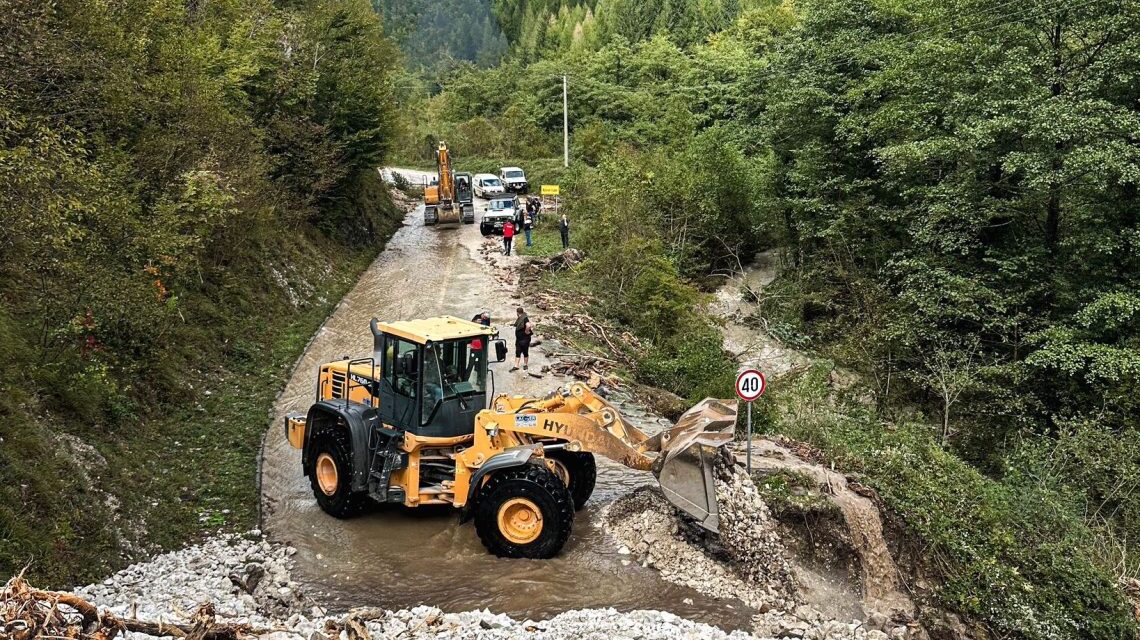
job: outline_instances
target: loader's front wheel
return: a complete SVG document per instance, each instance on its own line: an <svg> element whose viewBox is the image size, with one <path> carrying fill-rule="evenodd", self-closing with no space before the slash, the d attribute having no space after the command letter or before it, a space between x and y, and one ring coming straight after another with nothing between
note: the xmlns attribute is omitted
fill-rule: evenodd
<svg viewBox="0 0 1140 640"><path fill-rule="evenodd" d="M552 450L545 453L546 458L550 461L554 472L563 482L567 487L572 497L575 510L581 510L591 495L595 487L597 471L594 456L586 452L575 452L563 450Z"/></svg>
<svg viewBox="0 0 1140 640"><path fill-rule="evenodd" d="M476 499L474 520L477 533L487 550L499 557L543 559L557 555L570 535L574 514L572 497L563 482L544 466L529 464L496 472L480 490Z"/></svg>
<svg viewBox="0 0 1140 640"><path fill-rule="evenodd" d="M308 473L313 494L322 510L337 518L350 518L360 514L366 507L368 500L366 495L351 492L352 465L350 445L346 434L340 431L326 431L317 435L310 469Z"/></svg>

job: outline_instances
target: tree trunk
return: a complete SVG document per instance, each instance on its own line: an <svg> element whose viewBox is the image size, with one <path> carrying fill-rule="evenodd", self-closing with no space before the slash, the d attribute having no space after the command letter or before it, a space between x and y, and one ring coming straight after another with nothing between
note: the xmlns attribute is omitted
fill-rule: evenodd
<svg viewBox="0 0 1140 640"><path fill-rule="evenodd" d="M1045 245L1051 256L1055 256L1060 238L1060 225L1062 213L1062 186L1061 182L1065 145L1059 141L1054 144L1054 153L1051 163L1051 177L1047 202L1044 235ZM1063 75L1062 43L1064 14L1054 26L1050 35L1050 43L1052 47L1052 64L1054 76L1050 89L1053 100L1057 100L1064 92Z"/></svg>

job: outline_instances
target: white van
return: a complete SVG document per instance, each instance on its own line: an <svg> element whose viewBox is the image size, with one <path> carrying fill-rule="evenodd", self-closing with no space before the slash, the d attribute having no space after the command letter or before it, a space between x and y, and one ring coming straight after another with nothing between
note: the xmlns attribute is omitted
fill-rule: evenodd
<svg viewBox="0 0 1140 640"><path fill-rule="evenodd" d="M482 198L490 198L505 193L505 188L501 180L496 175L485 173L475 174L473 179L475 195Z"/></svg>

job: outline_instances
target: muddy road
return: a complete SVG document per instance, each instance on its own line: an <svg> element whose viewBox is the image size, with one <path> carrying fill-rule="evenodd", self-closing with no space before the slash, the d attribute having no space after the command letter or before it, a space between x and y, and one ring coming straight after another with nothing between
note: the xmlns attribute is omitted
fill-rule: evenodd
<svg viewBox="0 0 1140 640"><path fill-rule="evenodd" d="M296 575L311 594L336 605L399 608L428 603L449 612L484 608L522 618L542 619L573 609L611 607L624 611L643 609L663 610L728 629L748 629L751 611L738 601L717 600L663 581L655 570L641 567L606 538L599 528L599 506L638 486L653 482L652 476L599 459L598 487L586 508L576 516L571 539L560 557L546 561L502 560L486 554L470 523L461 526L454 511L385 507L348 522L327 516L318 508L300 468L300 454L286 443L280 421L288 411L305 411L314 398L317 366L324 361L372 352L368 319L409 319L445 314L466 318L487 309L501 334L513 343L510 323L520 302L514 291L495 277L495 270L478 252L484 241L475 224L452 228L423 227L421 207L410 212L385 249L316 334L275 405L273 422L269 425L262 462L263 525L272 539L296 546ZM567 382L551 375L539 380L519 372L509 373L509 362L493 365L496 391L542 395ZM630 420L652 432L661 428L658 420L636 407L621 407ZM540 347L532 349L531 370L540 371L546 359ZM407 172L413 183L422 181L422 172ZM486 201L476 201L477 220Z"/></svg>

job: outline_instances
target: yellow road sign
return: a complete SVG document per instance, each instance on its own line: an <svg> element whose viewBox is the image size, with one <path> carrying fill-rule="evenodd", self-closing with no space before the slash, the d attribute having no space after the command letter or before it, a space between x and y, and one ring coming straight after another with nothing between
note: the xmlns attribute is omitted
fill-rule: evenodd
<svg viewBox="0 0 1140 640"><path fill-rule="evenodd" d="M560 195L560 189L559 185L541 185L541 195L546 196L555 196Z"/></svg>

